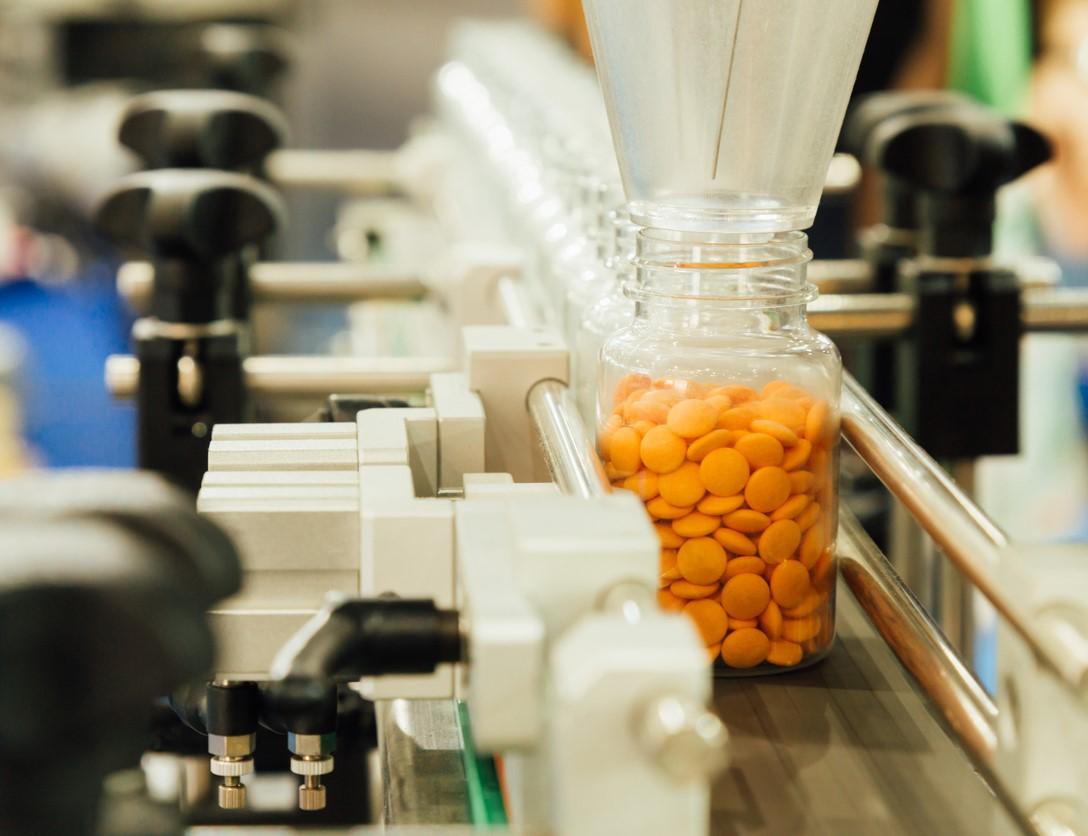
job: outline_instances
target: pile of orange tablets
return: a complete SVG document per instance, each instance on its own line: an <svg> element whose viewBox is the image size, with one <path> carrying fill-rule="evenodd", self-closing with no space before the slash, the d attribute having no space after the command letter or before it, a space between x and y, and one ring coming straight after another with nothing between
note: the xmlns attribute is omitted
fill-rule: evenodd
<svg viewBox="0 0 1088 836"><path fill-rule="evenodd" d="M784 381L769 382L760 392L743 385L711 386L690 381L626 375L616 387L612 412L599 431L599 448L612 485L637 493L653 521L661 544L658 600L663 609L682 611L693 620L713 660L735 669L750 669L765 664L788 667L825 650L832 640L834 568L832 553L835 508L834 451L838 436L838 419L825 402Z"/></svg>

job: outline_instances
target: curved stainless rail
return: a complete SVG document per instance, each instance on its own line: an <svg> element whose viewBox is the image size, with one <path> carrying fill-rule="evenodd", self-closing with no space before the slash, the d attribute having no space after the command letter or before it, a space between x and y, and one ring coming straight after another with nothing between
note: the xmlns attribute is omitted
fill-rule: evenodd
<svg viewBox="0 0 1088 836"><path fill-rule="evenodd" d="M611 492L611 486L597 453L594 440L581 418L569 388L559 380L541 380L530 390L527 400L528 410L536 428L550 472L563 493L587 498L605 495Z"/></svg>

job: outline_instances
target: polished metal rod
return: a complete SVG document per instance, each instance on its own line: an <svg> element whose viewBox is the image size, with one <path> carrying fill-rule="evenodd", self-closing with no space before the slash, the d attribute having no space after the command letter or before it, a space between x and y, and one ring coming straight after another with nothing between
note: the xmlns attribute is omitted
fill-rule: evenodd
<svg viewBox="0 0 1088 836"><path fill-rule="evenodd" d="M1021 636L1042 664L1056 674L1060 680L1081 694L1088 690L1088 662L1081 652L1080 643L1059 630L1041 630L1039 623L1010 591L1008 582L1002 583L1002 559L1008 544L1006 536L964 493L944 470L871 398L852 376L847 375L844 385L842 424L846 439L889 490L904 506L965 577L983 594L1012 628Z"/></svg>
<svg viewBox="0 0 1088 836"><path fill-rule="evenodd" d="M843 507L840 511L840 532L838 548L838 566L845 582L871 622L907 671L930 700L948 730L953 734L1010 816L1024 833L1036 833L1037 829L1020 808L1015 796L1002 780L995 761L998 745L997 730L998 708L968 670L930 616L906 586L851 512Z"/></svg>
<svg viewBox="0 0 1088 836"><path fill-rule="evenodd" d="M271 181L283 187L343 192L361 195L383 195L397 192L399 180L397 166L398 156L396 151L283 149L270 154L266 161L265 171Z"/></svg>
<svg viewBox="0 0 1088 836"><path fill-rule="evenodd" d="M328 304L349 303L370 299L393 299L416 298L425 295L427 288L418 271L410 268L347 262L270 262L256 262L249 269L249 289L252 300L257 303L295 303L299 302ZM154 275L153 265L145 261L132 261L122 265L117 274L118 292L135 311L144 313L149 303Z"/></svg>
<svg viewBox="0 0 1088 836"><path fill-rule="evenodd" d="M381 394L419 392L427 389L432 374L456 370L456 364L450 359L431 357L371 358L365 357L285 356L269 355L246 358L243 367L247 389L252 396L265 398L322 397L332 393L358 393ZM135 395L139 374L139 361L136 357L115 355L106 359L106 387L115 398L130 398Z"/></svg>
<svg viewBox="0 0 1088 836"><path fill-rule="evenodd" d="M579 413L574 398L566 384L549 379L538 382L529 392L527 403L530 416L536 428L550 472L563 493L587 498L610 494L611 486L597 453L595 443Z"/></svg>

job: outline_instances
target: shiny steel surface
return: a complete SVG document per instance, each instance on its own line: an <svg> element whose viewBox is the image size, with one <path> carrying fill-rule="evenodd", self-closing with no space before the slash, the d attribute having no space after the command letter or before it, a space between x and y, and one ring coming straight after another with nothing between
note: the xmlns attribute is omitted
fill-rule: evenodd
<svg viewBox="0 0 1088 836"><path fill-rule="evenodd" d="M606 495L611 492L611 487L596 451L595 440L586 427L578 412L573 395L565 384L555 380L545 380L536 384L530 391L528 397L528 409L537 431L550 473L563 493L587 498Z"/></svg>

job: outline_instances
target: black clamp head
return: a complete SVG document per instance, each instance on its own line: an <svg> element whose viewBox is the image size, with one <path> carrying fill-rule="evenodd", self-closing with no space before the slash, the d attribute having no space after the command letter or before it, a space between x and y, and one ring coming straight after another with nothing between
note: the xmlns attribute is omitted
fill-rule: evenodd
<svg viewBox="0 0 1088 836"><path fill-rule="evenodd" d="M286 31L273 25L253 23L211 23L200 31L194 59L203 69L209 84L213 87L263 96L267 95L289 66L293 51L291 38Z"/></svg>
<svg viewBox="0 0 1088 836"><path fill-rule="evenodd" d="M212 90L171 90L143 94L132 100L123 114L119 131L119 142L140 156L147 168L202 168L258 172L269 153L285 144L287 135L286 120L277 108L265 100L241 93Z"/></svg>
<svg viewBox="0 0 1088 836"><path fill-rule="evenodd" d="M863 166L872 168L879 167L886 135L880 128L892 120L953 108L974 106L970 99L955 91L893 91L870 94L860 97L851 107L846 118L840 140L840 149L856 157ZM884 224L897 230L916 231L919 224L917 214L917 196L913 187L890 174L885 178L883 196Z"/></svg>
<svg viewBox="0 0 1088 836"><path fill-rule="evenodd" d="M928 255L953 258L976 258L991 255L997 191L1051 158L1051 146L1047 139L1034 129L976 105L914 113L887 120L876 129L870 141L878 146L877 163L882 170L914 189L919 196L920 251Z"/></svg>
<svg viewBox="0 0 1088 836"><path fill-rule="evenodd" d="M98 228L115 243L143 252L152 262L155 274L149 315L168 322L203 323L232 318L241 287L245 250L267 239L282 225L284 210L276 191L252 177L221 171L166 169L128 175L100 202L96 217Z"/></svg>

